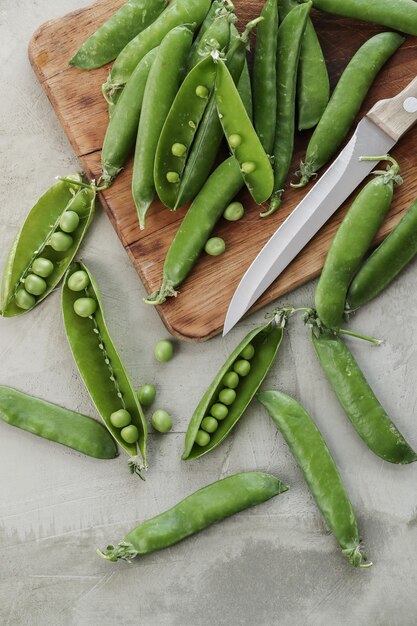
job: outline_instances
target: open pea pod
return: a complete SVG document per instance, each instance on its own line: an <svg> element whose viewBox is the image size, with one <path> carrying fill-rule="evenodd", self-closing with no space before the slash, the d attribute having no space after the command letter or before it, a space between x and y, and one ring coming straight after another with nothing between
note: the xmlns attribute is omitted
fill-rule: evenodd
<svg viewBox="0 0 417 626"><path fill-rule="evenodd" d="M283 324L279 325L273 320L267 324L257 328L250 332L235 349L217 374L198 405L190 421L186 434L184 452L182 456L182 460L190 460L198 458L214 449L224 440L243 414L275 361L283 338ZM222 403L223 398L228 405Z"/></svg>
<svg viewBox="0 0 417 626"><path fill-rule="evenodd" d="M142 409L130 380L108 330L103 313L103 305L98 287L92 275L82 262L72 264L66 275L62 295L62 307L65 330L70 347L82 378L99 413L108 429L119 444L132 458L129 465L132 472L140 475L141 467L136 457L140 454L143 460L143 467L146 467L146 451L147 425ZM129 414L131 425L137 430L137 440L130 443L122 435L123 429L113 425L110 416L121 411ZM76 272L86 286L81 290L71 278Z"/></svg>
<svg viewBox="0 0 417 626"><path fill-rule="evenodd" d="M69 179L58 181L43 195L29 213L15 240L9 253L4 271L1 292L1 313L5 318L21 315L31 310L48 296L61 280L78 250L88 228L93 218L95 209L96 190L94 185L81 187L76 183L81 181L81 177L75 174L73 185ZM69 217L69 225L61 221L66 212L65 219ZM57 242L51 245L52 236L58 237ZM64 224L65 232L61 228L60 223Z"/></svg>

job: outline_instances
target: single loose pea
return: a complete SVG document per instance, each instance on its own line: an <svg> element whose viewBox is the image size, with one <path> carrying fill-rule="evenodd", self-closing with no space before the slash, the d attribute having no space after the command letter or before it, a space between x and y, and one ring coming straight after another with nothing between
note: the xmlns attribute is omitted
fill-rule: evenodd
<svg viewBox="0 0 417 626"><path fill-rule="evenodd" d="M178 183L180 178L178 173L176 172L171 171L167 173L166 176L168 182L173 184Z"/></svg>
<svg viewBox="0 0 417 626"><path fill-rule="evenodd" d="M90 281L88 274L82 270L78 270L71 275L68 280L68 288L72 291L77 292L82 291L89 285Z"/></svg>
<svg viewBox="0 0 417 626"><path fill-rule="evenodd" d="M123 428L127 426L131 423L131 415L127 410L123 409L119 409L118 411L114 412L110 415L110 421L113 426L117 428Z"/></svg>
<svg viewBox="0 0 417 626"><path fill-rule="evenodd" d="M154 385L150 384L146 384L138 389L137 395L139 402L143 407L148 407L154 402L156 395L156 390Z"/></svg>
<svg viewBox="0 0 417 626"><path fill-rule="evenodd" d="M209 94L209 92L208 88L202 85L198 85L195 91L195 92L198 97L203 98L207 98Z"/></svg>
<svg viewBox="0 0 417 626"><path fill-rule="evenodd" d="M63 213L60 220L59 225L62 231L67 233L71 233L75 231L79 225L80 219L79 215L75 211L68 210Z"/></svg>
<svg viewBox="0 0 417 626"><path fill-rule="evenodd" d="M25 280L25 288L27 292L36 296L40 296L46 291L47 285L44 279L34 274L29 274Z"/></svg>
<svg viewBox="0 0 417 626"><path fill-rule="evenodd" d="M244 213L244 209L243 205L239 202L232 202L226 209L223 214L224 218L229 221L238 221L243 217Z"/></svg>
<svg viewBox="0 0 417 626"><path fill-rule="evenodd" d="M239 377L237 373L235 372L229 372L223 377L222 382L224 386L231 389L235 389L238 386L239 382Z"/></svg>
<svg viewBox="0 0 417 626"><path fill-rule="evenodd" d="M132 424L130 424L122 429L120 433L122 439L128 443L132 444L138 441L139 437L139 432L136 426Z"/></svg>
<svg viewBox="0 0 417 626"><path fill-rule="evenodd" d="M209 434L203 430L198 430L198 431L195 437L195 443L202 447L206 446L210 442L211 438Z"/></svg>
<svg viewBox="0 0 417 626"><path fill-rule="evenodd" d="M212 416L218 420L222 420L226 418L228 414L228 409L225 405L220 403L216 403L211 407L210 412L211 416Z"/></svg>
<svg viewBox="0 0 417 626"><path fill-rule="evenodd" d="M35 274L44 278L50 276L54 270L54 265L51 260L44 258L40 257L35 259L32 265L31 271Z"/></svg>
<svg viewBox="0 0 417 626"><path fill-rule="evenodd" d="M240 135L238 134L233 134L229 136L228 140L230 147L234 149L240 146L242 142L242 139Z"/></svg>
<svg viewBox="0 0 417 626"><path fill-rule="evenodd" d="M249 174L253 173L256 169L256 164L253 162L243 162L241 166L241 171L245 174Z"/></svg>
<svg viewBox="0 0 417 626"><path fill-rule="evenodd" d="M232 389L228 388L224 388L224 389L220 391L218 398L219 398L220 402L227 406L231 405L235 400L236 398L236 392Z"/></svg>
<svg viewBox="0 0 417 626"><path fill-rule="evenodd" d="M94 314L97 308L97 303L95 299L87 297L79 298L74 302L73 308L76 314L81 317L85 318L90 316Z"/></svg>
<svg viewBox="0 0 417 626"><path fill-rule="evenodd" d="M168 412L162 409L159 409L153 413L151 421L152 425L157 432L165 433L169 432L173 428L173 423L172 419L168 413Z"/></svg>
<svg viewBox="0 0 417 626"><path fill-rule="evenodd" d="M174 156L181 157L186 153L187 149L187 148L184 144L178 143L174 143L172 146L171 151Z"/></svg>
<svg viewBox="0 0 417 626"><path fill-rule="evenodd" d="M15 298L16 303L18 307L24 310L28 310L33 307L36 303L36 298L30 294L22 287L17 292Z"/></svg>
<svg viewBox="0 0 417 626"><path fill-rule="evenodd" d="M211 434L215 432L217 430L218 426L218 421L214 418L210 416L208 416L203 419L201 423L201 428L205 431Z"/></svg>
<svg viewBox="0 0 417 626"><path fill-rule="evenodd" d="M214 237L209 239L206 243L205 248L206 253L212 256L218 256L224 253L226 249L226 245L223 239L219 237Z"/></svg>
<svg viewBox="0 0 417 626"><path fill-rule="evenodd" d="M240 376L244 377L248 375L251 369L251 365L250 365L249 361L242 359L237 361L236 361L233 366L234 371Z"/></svg>
<svg viewBox="0 0 417 626"><path fill-rule="evenodd" d="M49 240L49 245L56 251L61 252L65 252L71 247L73 243L73 239L70 235L63 232L56 232L52 234Z"/></svg>
<svg viewBox="0 0 417 626"><path fill-rule="evenodd" d="M255 353L255 349L253 345L252 344L248 344L242 351L240 354L240 358L245 360L249 360L252 359Z"/></svg>
<svg viewBox="0 0 417 626"><path fill-rule="evenodd" d="M172 342L168 340L160 340L156 345L154 350L155 358L160 362L166 362L172 359L174 350Z"/></svg>

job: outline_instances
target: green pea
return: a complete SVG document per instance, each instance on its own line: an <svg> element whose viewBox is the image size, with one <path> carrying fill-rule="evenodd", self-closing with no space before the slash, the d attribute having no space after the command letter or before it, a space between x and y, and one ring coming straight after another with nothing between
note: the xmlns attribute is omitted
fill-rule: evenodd
<svg viewBox="0 0 417 626"><path fill-rule="evenodd" d="M238 221L243 217L244 213L244 209L243 205L239 202L233 202L224 210L223 216L226 220L231 221Z"/></svg>
<svg viewBox="0 0 417 626"><path fill-rule="evenodd" d="M255 349L253 345L252 344L248 344L242 351L240 354L241 359L248 360L252 359L255 353Z"/></svg>
<svg viewBox="0 0 417 626"><path fill-rule="evenodd" d="M66 210L62 215L59 224L61 230L67 233L71 233L76 230L80 222L80 217L76 212L71 210Z"/></svg>
<svg viewBox="0 0 417 626"><path fill-rule="evenodd" d="M166 177L168 182L174 184L178 183L180 178L179 174L176 172L171 171L167 173Z"/></svg>
<svg viewBox="0 0 417 626"><path fill-rule="evenodd" d="M54 270L54 265L51 260L44 258L40 257L35 259L32 265L31 271L35 274L44 278L50 276Z"/></svg>
<svg viewBox="0 0 417 626"><path fill-rule="evenodd" d="M240 135L238 134L233 134L229 136L228 141L229 144L232 149L234 149L240 146L242 142L242 139Z"/></svg>
<svg viewBox="0 0 417 626"><path fill-rule="evenodd" d="M235 362L233 366L233 370L240 376L244 377L248 375L251 369L251 365L250 365L249 361L243 359Z"/></svg>
<svg viewBox="0 0 417 626"><path fill-rule="evenodd" d="M72 291L77 292L82 291L89 285L90 281L87 273L82 270L78 270L71 275L68 279L68 288Z"/></svg>
<svg viewBox="0 0 417 626"><path fill-rule="evenodd" d="M151 421L152 425L154 429L162 433L166 433L170 431L173 427L173 423L172 419L168 413L168 412L162 409L159 409L153 413Z"/></svg>
<svg viewBox="0 0 417 626"><path fill-rule="evenodd" d="M22 309L27 310L31 309L36 303L36 298L30 294L22 287L17 292L15 298L16 303L18 307Z"/></svg>
<svg viewBox="0 0 417 626"><path fill-rule="evenodd" d="M243 162L241 166L241 171L245 174L249 174L253 173L256 169L256 164L253 162L247 161L249 162Z"/></svg>
<svg viewBox="0 0 417 626"><path fill-rule="evenodd" d="M208 88L202 85L198 85L195 91L195 92L197 96L204 99L208 97L209 93L209 92Z"/></svg>
<svg viewBox="0 0 417 626"><path fill-rule="evenodd" d="M37 296L42 295L46 291L47 285L44 279L34 274L29 274L25 280L25 288L28 293Z"/></svg>
<svg viewBox="0 0 417 626"><path fill-rule="evenodd" d="M234 389L238 386L239 382L239 377L237 373L235 372L229 372L223 377L222 382L224 386L231 389Z"/></svg>
<svg viewBox="0 0 417 626"><path fill-rule="evenodd" d="M49 245L56 251L60 252L64 252L68 251L73 244L73 240L71 236L63 232L56 232L52 234L49 240Z"/></svg>
<svg viewBox="0 0 417 626"><path fill-rule="evenodd" d="M203 419L201 423L201 428L205 431L211 434L215 432L217 430L218 426L218 421L214 418L210 416L208 416Z"/></svg>
<svg viewBox="0 0 417 626"><path fill-rule="evenodd" d="M110 415L110 421L113 426L117 428L123 428L131 424L131 415L127 410L123 409L119 409L118 411L114 412Z"/></svg>
<svg viewBox="0 0 417 626"><path fill-rule="evenodd" d="M156 344L154 352L157 361L162 362L166 362L172 359L174 350L172 342L168 340L161 340Z"/></svg>
<svg viewBox="0 0 417 626"><path fill-rule="evenodd" d="M218 403L216 403L211 407L210 412L211 416L212 416L218 420L222 420L226 418L228 414L228 409L224 404Z"/></svg>
<svg viewBox="0 0 417 626"><path fill-rule="evenodd" d="M75 313L79 316L85 318L90 316L94 314L97 309L97 302L94 298L84 297L76 300L73 306Z"/></svg>
<svg viewBox="0 0 417 626"><path fill-rule="evenodd" d="M138 390L137 395L140 404L144 407L148 407L154 402L156 395L156 390L154 385L150 384L145 384Z"/></svg>
<svg viewBox="0 0 417 626"><path fill-rule="evenodd" d="M171 151L174 156L180 157L184 156L187 151L187 147L183 144L179 143L174 143L172 146Z"/></svg>
<svg viewBox="0 0 417 626"><path fill-rule="evenodd" d="M236 397L236 392L232 389L226 388L222 390L221 390L218 397L221 403L228 406L232 404L235 401Z"/></svg>
<svg viewBox="0 0 417 626"><path fill-rule="evenodd" d="M211 438L209 434L203 430L199 430L196 435L195 438L195 443L202 447L206 446L210 442Z"/></svg>
<svg viewBox="0 0 417 626"><path fill-rule="evenodd" d="M139 438L139 432L136 426L132 424L130 424L122 429L120 433L122 439L128 443L132 444L137 442Z"/></svg>
<svg viewBox="0 0 417 626"><path fill-rule="evenodd" d="M218 256L224 253L226 249L226 245L223 239L219 237L214 237L209 239L206 243L205 248L206 253L212 256Z"/></svg>

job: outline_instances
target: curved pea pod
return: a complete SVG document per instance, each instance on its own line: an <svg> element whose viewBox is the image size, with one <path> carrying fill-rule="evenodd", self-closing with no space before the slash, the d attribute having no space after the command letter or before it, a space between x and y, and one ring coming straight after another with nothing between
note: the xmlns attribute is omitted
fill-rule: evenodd
<svg viewBox="0 0 417 626"><path fill-rule="evenodd" d="M320 332L313 329L311 337L320 364L345 413L359 435L371 451L386 461L397 464L407 464L417 461L417 455L404 438L385 411L367 382L356 361L344 342L335 334L326 330Z"/></svg>
<svg viewBox="0 0 417 626"><path fill-rule="evenodd" d="M196 409L188 426L185 439L185 447L182 460L192 460L200 457L214 449L225 439L244 413L275 361L283 338L283 328L273 320L267 324L251 331L241 342L232 353L217 374L204 395ZM254 354L250 362L250 371L246 376L239 378L239 383L235 389L236 397L234 401L228 408L228 415L220 421L217 429L212 435L207 445L201 446L196 443L196 438L204 418L209 415L213 405L219 403L219 395L224 386L223 380L226 374L232 371L241 354L250 345L254 346Z"/></svg>
<svg viewBox="0 0 417 626"><path fill-rule="evenodd" d="M258 394L257 399L265 407L273 421L282 434L303 474L310 491L328 526L340 545L343 555L348 559L350 564L356 567L369 567L373 563L366 563L366 558L361 552L359 531L355 514L339 472L325 441L310 415L297 401L283 393L275 391L266 391Z"/></svg>
<svg viewBox="0 0 417 626"><path fill-rule="evenodd" d="M234 7L228 2L213 2L213 3L208 15L209 19L206 29L203 24L191 48L187 65L187 71L189 71L215 49L222 51L228 48L230 37L230 23L232 23L237 19L234 13ZM214 7L214 13L211 12Z"/></svg>
<svg viewBox="0 0 417 626"><path fill-rule="evenodd" d="M94 419L45 401L28 395L6 386L0 386L0 419L9 424L43 438L69 447L89 456L100 459L113 459L118 455L117 448L113 439L106 429Z"/></svg>
<svg viewBox="0 0 417 626"><path fill-rule="evenodd" d="M82 262L72 264L66 275L62 293L62 308L64 324L67 338L80 374L96 408L106 426L119 445L133 458L130 464L131 471L140 474L140 468L136 456L141 454L146 469L146 450L147 426L142 409L120 357L114 345L105 322L101 297L96 283L92 275ZM123 408L129 412L132 424L138 429L139 437L137 443L129 443L122 438L120 428L113 427L109 416ZM87 317L81 317L74 311L74 304L80 297L91 298L97 303L95 312ZM72 291L67 284L74 272L83 270L88 275L88 286L82 291Z"/></svg>
<svg viewBox="0 0 417 626"><path fill-rule="evenodd" d="M93 218L95 209L96 189L94 185L81 187L76 183L81 181L81 177L74 175L74 183L67 182L71 179L61 180L52 186L38 201L28 215L10 250L4 271L1 290L2 314L5 318L21 315L31 310L48 296L59 283L78 250ZM20 308L17 303L16 296L23 288L28 275L32 275L32 265L38 259L44 259L53 266L52 271L46 276L42 278L44 291L38 295L32 296L27 308ZM53 234L60 231L59 222L66 211L77 213L79 220L78 225L70 235L72 242L65 251L57 251L49 245L50 239Z"/></svg>
<svg viewBox="0 0 417 626"><path fill-rule="evenodd" d="M86 40L68 63L81 69L92 69L97 68L115 59L124 47L136 36L154 22L167 6L167 0L128 0L118 11Z"/></svg>
<svg viewBox="0 0 417 626"><path fill-rule="evenodd" d="M209 485L192 494L167 511L141 524L130 532L117 547L109 546L104 552L97 551L99 555L111 561L122 559L128 562L137 556L151 553L171 546L203 530L211 525L239 512L262 503L288 490L286 486L277 478L269 474L258 472L246 472L230 476Z"/></svg>

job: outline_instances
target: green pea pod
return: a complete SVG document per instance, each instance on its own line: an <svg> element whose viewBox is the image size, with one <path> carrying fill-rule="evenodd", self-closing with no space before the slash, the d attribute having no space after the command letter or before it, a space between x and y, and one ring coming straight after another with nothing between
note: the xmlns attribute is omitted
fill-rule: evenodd
<svg viewBox="0 0 417 626"><path fill-rule="evenodd" d="M274 179L272 167L247 113L231 75L224 62L219 59L215 85L216 101L220 120L231 151L240 165L244 181L256 203L261 204L269 198L273 189Z"/></svg>
<svg viewBox="0 0 417 626"><path fill-rule="evenodd" d="M92 69L97 68L115 59L120 52L131 40L155 21L167 6L167 0L128 0L118 11L86 40L68 63L81 69Z"/></svg>
<svg viewBox="0 0 417 626"><path fill-rule="evenodd" d="M109 546L103 552L97 551L99 555L111 561L122 559L129 562L138 555L148 554L171 546L186 538L199 532L213 524L241 511L262 503L277 495L289 490L278 478L268 474L257 472L246 472L233 475L211 484L201 489L184 499L171 509L141 524L129 533L117 547Z"/></svg>
<svg viewBox="0 0 417 626"><path fill-rule="evenodd" d="M107 81L103 86L103 92L111 102L115 92L124 86L137 65L141 60L151 49L160 45L162 41L173 28L186 24L194 24L196 28L204 21L211 4L211 0L177 0L170 4L166 10L144 31L131 40L119 54L113 66Z"/></svg>
<svg viewBox="0 0 417 626"><path fill-rule="evenodd" d="M391 164L386 171L375 172L375 177L363 188L354 201L338 229L330 247L315 293L315 303L318 316L323 324L330 329L338 330L342 323L348 289L354 275L370 247L392 203L395 182L399 182L399 168L397 163L388 157L380 157L389 159Z"/></svg>
<svg viewBox="0 0 417 626"><path fill-rule="evenodd" d="M283 328L273 320L267 324L251 331L238 345L226 361L213 380L197 407L191 419L186 432L184 453L181 457L185 460L192 460L200 457L217 447L228 435L232 429L240 419L252 400L276 359L283 337ZM236 398L228 408L228 413L219 423L217 428L206 445L198 445L198 434L201 430L204 418L209 415L214 405L221 403L219 395L225 385L224 378L230 372L234 371L235 364L242 359L242 353L250 344L255 350L250 361L250 371L244 376L238 378L238 384L235 388Z"/></svg>
<svg viewBox="0 0 417 626"><path fill-rule="evenodd" d="M331 158L339 149L350 130L366 96L376 77L383 66L405 40L397 33L387 32L376 35L363 44L352 58L339 80L327 107L309 142L304 160L300 165L300 182L291 186L298 187L305 186L308 182Z"/></svg>
<svg viewBox="0 0 417 626"><path fill-rule="evenodd" d="M285 394L275 391L266 391L258 394L257 399L265 407L275 424L282 434L303 474L312 495L328 526L340 545L344 556L349 560L350 564L356 567L369 567L372 563L365 563L366 559L361 551L359 531L355 514L337 467L322 435L309 414L297 401Z"/></svg>
<svg viewBox="0 0 417 626"><path fill-rule="evenodd" d="M253 102L252 91L251 78L248 63L245 59L245 63L239 80L237 84L237 90L245 108L247 114L251 121L253 121Z"/></svg>
<svg viewBox="0 0 417 626"><path fill-rule="evenodd" d="M109 125L106 132L101 155L102 171L101 181L108 186L121 170L135 144L147 80L159 48L154 48L140 62L129 79L123 91L111 116Z"/></svg>
<svg viewBox="0 0 417 626"><path fill-rule="evenodd" d="M407 464L417 461L417 455L412 449L392 421L374 394L359 367L355 359L343 341L335 334L330 331L313 329L311 337L318 359L323 370L344 411L359 435L371 451L386 461L397 464Z"/></svg>
<svg viewBox="0 0 417 626"><path fill-rule="evenodd" d="M253 79L254 109L254 125L263 146L267 154L272 154L275 136L277 103L277 89L276 74L278 31L279 21L277 0L266 0L261 15L265 20L258 25L256 44L254 56Z"/></svg>
<svg viewBox="0 0 417 626"><path fill-rule="evenodd" d="M187 67L188 72L204 58L215 48L221 51L226 50L229 44L230 36L230 23L232 23L237 19L235 14L233 5L229 2L213 2L212 6L206 19L210 18L205 29L205 24L204 22L191 48L188 60Z"/></svg>
<svg viewBox="0 0 417 626"><path fill-rule="evenodd" d="M62 293L62 308L65 329L68 341L81 376L97 410L111 434L123 449L133 458L130 464L132 472L140 474L140 468L136 457L140 452L146 469L146 451L147 425L142 409L120 357L114 345L105 322L101 297L96 283L92 275L82 262L72 264L66 275ZM138 429L139 437L137 443L129 443L123 439L120 428L116 428L110 420L110 416L121 409L127 410L131 417L132 424ZM74 305L79 298L89 298L96 302L96 311L88 317L82 317L75 312ZM88 284L83 291L72 291L68 285L69 280L76 271L84 271L88 277Z"/></svg>
<svg viewBox="0 0 417 626"><path fill-rule="evenodd" d="M2 315L7 318L21 315L31 310L48 296L59 283L78 250L94 215L96 192L94 185L81 187L77 184L82 178L76 174L72 183L71 179L61 180L52 186L38 201L29 213L14 242L7 259L1 289ZM68 248L64 251L55 250L49 243L53 234L61 232L59 224L62 217L68 210L78 214L79 220L78 226L68 236ZM51 268L48 274L41 273L38 279L43 291L37 295L31 295L25 291L25 282L28 276L33 277L32 265L39 260L44 260ZM19 306L21 293L26 296L25 309Z"/></svg>
<svg viewBox="0 0 417 626"><path fill-rule="evenodd" d="M194 51L200 44L202 40L206 33L213 23L218 12L220 10L224 7L225 3L223 0L214 0L211 5L207 13L195 38L190 54L191 55Z"/></svg>
<svg viewBox="0 0 417 626"><path fill-rule="evenodd" d="M145 216L155 197L154 167L159 137L183 76L186 62L192 41L192 30L187 26L178 26L169 32L161 44L156 58L149 74L144 96L136 143L132 181L132 190L141 229L145 228Z"/></svg>
<svg viewBox="0 0 417 626"><path fill-rule="evenodd" d="M417 254L417 201L415 201L399 223L383 242L364 263L350 285L347 296L348 308L352 310L360 307L369 302L384 290Z"/></svg>
<svg viewBox="0 0 417 626"><path fill-rule="evenodd" d="M0 386L0 419L9 424L43 438L69 447L89 456L100 459L113 459L118 455L117 448L113 439L105 428L99 423L93 419L75 412L28 395L6 386Z"/></svg>
<svg viewBox="0 0 417 626"><path fill-rule="evenodd" d="M216 224L229 204L244 185L239 163L232 157L222 163L218 167L209 178L187 212L171 244L166 256L163 269L162 283L159 290L149 295L145 302L154 305L162 304L168 297L177 295L176 289L183 283L197 261L208 239Z"/></svg>

